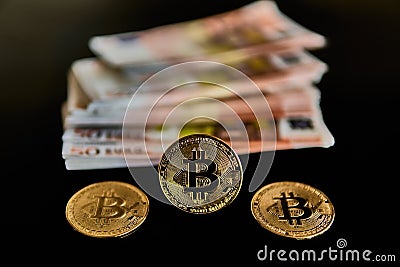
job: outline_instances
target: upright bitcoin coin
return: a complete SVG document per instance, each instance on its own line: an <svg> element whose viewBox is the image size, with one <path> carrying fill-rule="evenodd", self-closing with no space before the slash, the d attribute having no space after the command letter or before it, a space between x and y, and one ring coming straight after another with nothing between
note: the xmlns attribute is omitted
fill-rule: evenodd
<svg viewBox="0 0 400 267"><path fill-rule="evenodd" d="M69 200L66 207L66 218L73 228L79 232L88 236L101 238L110 237L123 237L137 229L144 221L148 215L149 205L149 201L146 195L139 189L133 185L127 183L115 181L106 181L89 185L76 192Z"/></svg>
<svg viewBox="0 0 400 267"><path fill-rule="evenodd" d="M278 182L266 185L257 191L254 195L251 201L251 210L253 215L261 226L274 233L282 236L299 239L308 239L323 233L330 227L333 222L335 213L334 208L331 202L325 194L312 186L297 182L284 181L286 182Z"/></svg>
<svg viewBox="0 0 400 267"><path fill-rule="evenodd" d="M162 156L158 168L160 185L167 199L174 205L180 209L187 212L199 214L211 213L220 209L228 205L235 199L239 192L242 184L243 174L241 163L236 153L224 142L219 139L209 135L203 134L193 134L182 137L170 145Z"/></svg>

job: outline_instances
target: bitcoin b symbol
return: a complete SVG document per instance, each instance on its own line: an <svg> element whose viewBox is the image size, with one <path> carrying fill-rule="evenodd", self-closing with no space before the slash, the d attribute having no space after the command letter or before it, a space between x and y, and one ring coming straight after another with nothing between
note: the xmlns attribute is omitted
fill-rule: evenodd
<svg viewBox="0 0 400 267"><path fill-rule="evenodd" d="M96 211L92 216L90 217L95 219L102 224L108 224L109 219L118 218L120 218L126 214L126 209L124 206L125 202L122 198L118 197L117 197L112 194L111 196L97 196L98 199Z"/></svg>
<svg viewBox="0 0 400 267"><path fill-rule="evenodd" d="M183 159L182 163L186 165L187 174L186 175L187 179L185 191L193 192L198 200L205 199L206 197L206 193L214 191L219 185L219 177L216 175L217 165L213 160L206 158L206 151L202 150L197 147L192 150L192 159Z"/></svg>
<svg viewBox="0 0 400 267"><path fill-rule="evenodd" d="M283 216L279 216L280 221L281 220L287 220L291 226L292 225L293 225L294 220L298 225L302 225L301 219L305 219L309 218L312 214L312 210L310 208L306 207L307 202L304 198L298 197L293 196L293 192L289 192L289 196L288 196L283 192L279 198L273 198L280 200L283 214ZM293 205L289 205L288 199L289 200L293 200L297 202ZM301 210L302 212L303 213L299 214L293 211L297 211ZM292 210L293 212L289 212Z"/></svg>

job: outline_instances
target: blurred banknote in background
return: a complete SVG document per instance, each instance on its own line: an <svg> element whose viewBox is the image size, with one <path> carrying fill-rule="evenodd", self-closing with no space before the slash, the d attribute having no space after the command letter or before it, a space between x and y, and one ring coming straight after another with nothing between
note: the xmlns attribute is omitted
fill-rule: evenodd
<svg viewBox="0 0 400 267"><path fill-rule="evenodd" d="M235 149L238 154L252 153L275 150L333 146L334 139L324 122L320 105L320 91L316 85L328 69L327 64L311 54L310 50L324 47L326 42L323 36L303 27L283 14L273 1L259 0L235 10L203 18L138 31L91 37L89 47L96 56L74 60L68 72L67 98L62 108L64 130L62 153L68 170L114 168L156 165L164 150L159 141L161 134L166 142L172 142L181 136L193 133L207 133L228 142L237 139ZM259 90L257 94L233 72L224 70L220 65L232 68L249 78ZM167 74L156 82L147 82L155 75L167 69ZM270 113L265 113L261 99L268 104ZM240 128L245 129L247 142L239 138L243 132ZM183 64L175 73L171 66ZM200 64L203 62L214 62L219 64ZM199 62L199 64L184 64L187 62ZM174 114L173 119L169 119L169 114ZM267 143L260 147L259 142Z"/></svg>

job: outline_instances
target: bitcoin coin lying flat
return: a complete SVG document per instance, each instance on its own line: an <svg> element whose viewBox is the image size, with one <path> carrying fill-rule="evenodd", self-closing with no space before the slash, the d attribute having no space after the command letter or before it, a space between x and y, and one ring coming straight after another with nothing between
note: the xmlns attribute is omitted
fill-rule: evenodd
<svg viewBox="0 0 400 267"><path fill-rule="evenodd" d="M325 194L312 186L297 182L284 181L268 184L257 191L254 195L251 201L251 210L254 217L262 227L276 234L287 237L298 239L309 239L325 232L333 223L335 213L334 208L331 202Z"/></svg>
<svg viewBox="0 0 400 267"><path fill-rule="evenodd" d="M167 199L175 206L184 211L197 214L202 214L214 212L228 205L235 199L239 192L242 184L243 174L241 163L236 153L226 143L215 137L205 134L193 134L182 137L170 145L162 155L158 168L160 185Z"/></svg>
<svg viewBox="0 0 400 267"><path fill-rule="evenodd" d="M135 186L127 183L115 181L106 181L89 185L76 192L69 200L66 207L66 218L73 228L79 232L88 236L101 238L112 237L123 237L131 233L139 227L147 217L149 208L149 201L146 195L139 189Z"/></svg>

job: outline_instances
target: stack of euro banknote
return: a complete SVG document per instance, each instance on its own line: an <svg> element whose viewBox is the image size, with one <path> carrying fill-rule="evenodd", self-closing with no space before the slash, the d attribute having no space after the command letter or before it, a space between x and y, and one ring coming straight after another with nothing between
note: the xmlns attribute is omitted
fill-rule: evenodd
<svg viewBox="0 0 400 267"><path fill-rule="evenodd" d="M316 86L328 69L326 64L312 54L311 50L323 48L326 44L326 37L304 27L281 12L274 1L259 0L234 10L202 18L137 31L94 36L87 42L95 57L75 59L68 71L67 98L62 107L63 124L64 128L62 154L68 170L114 168L156 165L162 154L165 145L183 135L194 133L207 133L229 142L236 142L234 148L238 154L315 147L331 147L334 143L334 138L324 122L320 106L320 91Z"/></svg>

